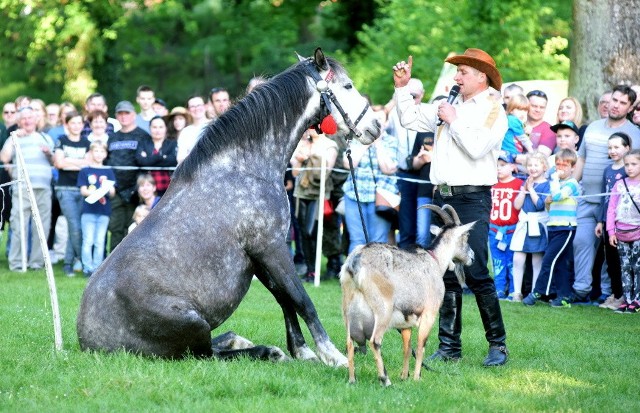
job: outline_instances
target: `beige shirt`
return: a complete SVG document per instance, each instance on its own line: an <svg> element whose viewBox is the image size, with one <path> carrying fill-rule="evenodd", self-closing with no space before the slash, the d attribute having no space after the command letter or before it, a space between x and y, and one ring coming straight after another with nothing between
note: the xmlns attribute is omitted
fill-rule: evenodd
<svg viewBox="0 0 640 413"><path fill-rule="evenodd" d="M447 184L451 186L471 185L490 186L497 182L497 160L503 139L508 128L506 113L501 104L491 97L487 89L471 99L463 102L461 95L452 103L456 110L457 118L451 125L445 123L438 128L437 124L438 118L437 114L438 104L426 104L416 105L407 87L396 88L395 98L397 110L402 124L405 128L422 132L434 132L435 134L430 176L431 182L436 185Z"/></svg>

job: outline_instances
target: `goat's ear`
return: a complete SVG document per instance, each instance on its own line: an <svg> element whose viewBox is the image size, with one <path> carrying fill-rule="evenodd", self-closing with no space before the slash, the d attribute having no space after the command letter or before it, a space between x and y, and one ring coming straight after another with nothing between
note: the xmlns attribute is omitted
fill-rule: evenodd
<svg viewBox="0 0 640 413"><path fill-rule="evenodd" d="M430 225L430 231L434 236L438 236L441 232L442 231L441 227L439 227L435 225Z"/></svg>
<svg viewBox="0 0 640 413"><path fill-rule="evenodd" d="M466 232L471 230L474 225L477 221L476 221L469 223L462 226L461 228Z"/></svg>

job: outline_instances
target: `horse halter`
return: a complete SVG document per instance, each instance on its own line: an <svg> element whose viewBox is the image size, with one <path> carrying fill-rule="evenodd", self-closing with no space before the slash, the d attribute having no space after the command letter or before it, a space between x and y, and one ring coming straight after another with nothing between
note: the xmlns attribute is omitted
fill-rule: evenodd
<svg viewBox="0 0 640 413"><path fill-rule="evenodd" d="M331 104L333 103L345 122L350 131L350 135L346 138L349 139L354 135L358 137L362 136L362 132L355 127L362 119L369 108L369 102L366 103L362 111L353 123L349 116L344 110L338 101L335 95L328 85L335 73L330 68L326 79L322 79L314 64L313 59L308 59L304 66L306 70L316 83L316 88L321 95L321 100L320 104L321 108L320 116L322 120L319 125L312 125L317 129L326 134L333 134L337 132L337 125L331 113Z"/></svg>

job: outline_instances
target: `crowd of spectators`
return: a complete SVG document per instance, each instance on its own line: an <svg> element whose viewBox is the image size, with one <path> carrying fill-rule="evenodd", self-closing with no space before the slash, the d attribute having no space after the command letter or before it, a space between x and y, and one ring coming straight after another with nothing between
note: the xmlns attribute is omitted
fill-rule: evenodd
<svg viewBox="0 0 640 413"><path fill-rule="evenodd" d="M627 152L640 147L640 106L636 87L621 85L603 92L598 103L599 119L586 123L580 102L572 96L560 100L554 125L544 121L548 100L544 90L525 91L514 83L497 95L508 114L509 129L502 143L494 201L511 211L509 218L492 220L490 239L498 297L514 301L555 300L556 305L592 304L617 310L624 298L619 263L609 258L618 250L610 245L611 227L606 225L608 193L624 174L623 153L616 153L617 135ZM206 125L224 113L232 103L225 88L213 88L208 96L189 96L184 106L170 107L147 86L137 88L135 101L139 109L130 101L117 102L111 117L105 97L97 92L88 96L82 109L68 102L48 103L24 95L4 104L0 129L0 160L5 164L0 177L4 184L18 177L13 142L20 145L34 189L43 227L49 234L49 249L61 238L67 244L62 259L65 274L71 276L80 269L89 277L109 249L113 250L160 199L169 186L173 169L192 151ZM323 254L328 257L327 276L337 277L343 257L356 246L369 241L397 243L402 249L430 243L430 211L418 207L431 202L435 190L429 179L434 133L416 132L401 126L392 98L385 106L373 104L385 128L381 138L369 146L353 142L347 157L345 140L328 138L314 130L305 132L291 159L288 188L291 196L292 227L290 240L299 275L311 282L314 275L319 201L324 204L327 233L323 240ZM553 201L552 181L567 171L567 152L557 161L554 154L565 150L575 153L576 161L567 176L579 182L579 193L572 187L570 197L575 200L575 235L571 251L563 250L561 270L567 274L560 300L552 286L554 268L544 266L544 256L549 254L547 211ZM9 267L12 271L22 271L22 235L27 236L27 268L41 269L44 264L38 237L33 235L32 216L25 190L17 185L3 187L3 223L10 222L7 244ZM381 192L397 196L399 204L392 215L376 212L376 198ZM415 105L423 105L423 83L413 77L408 84ZM318 199L320 159L324 159L328 170L324 200ZM549 288L535 289L541 269ZM356 189L345 171L354 165ZM57 221L66 221L66 231L56 231ZM266 81L252 78L249 89ZM607 246L606 260L596 253ZM106 227L110 233L110 245L106 249ZM354 192L359 191L359 207ZM91 198L102 189L101 197Z"/></svg>
<svg viewBox="0 0 640 413"><path fill-rule="evenodd" d="M89 277L108 250L113 250L142 217L154 206L167 189L181 153L189 154L205 125L230 107L229 93L223 88L215 88L207 99L195 95L185 101L187 108L180 106L169 108L164 100L157 98L153 89L144 85L138 88L135 99L139 112L131 101L120 101L115 106L111 117L105 96L94 92L86 98L84 107L78 108L69 102L45 104L42 100L23 95L4 104L0 132L1 160L3 164L0 180L4 184L20 179L14 144L18 144L25 159L25 168L30 176L44 230L48 235L48 248L53 262L63 261L63 272L70 277L81 271ZM44 265L42 250L32 222L33 218L25 183L3 186L3 209L2 224L9 223L7 250L10 271L40 270ZM148 202L148 187L152 187L155 202ZM107 227L110 234L110 245L105 249ZM53 247L61 243L67 246L61 250ZM21 239L27 239L26 252L23 246ZM27 258L26 269L23 265L23 254Z"/></svg>

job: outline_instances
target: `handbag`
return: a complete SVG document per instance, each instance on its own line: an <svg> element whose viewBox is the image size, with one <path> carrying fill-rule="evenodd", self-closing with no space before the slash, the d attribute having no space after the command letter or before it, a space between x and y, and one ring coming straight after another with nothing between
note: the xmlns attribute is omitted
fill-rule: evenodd
<svg viewBox="0 0 640 413"><path fill-rule="evenodd" d="M373 176L374 184L376 189L375 198L375 210L376 214L393 223L397 219L400 203L400 196L382 188L378 187L374 169L373 168L373 163L369 147L368 152L370 162L370 166Z"/></svg>
<svg viewBox="0 0 640 413"><path fill-rule="evenodd" d="M323 212L324 218L327 218L331 216L334 212L333 204L332 203L330 199L325 199L324 202L324 207Z"/></svg>
<svg viewBox="0 0 640 413"><path fill-rule="evenodd" d="M615 230L615 234L617 239L624 242L632 242L640 240L640 227L628 229L622 229L617 227L616 224ZM639 213L640 213L640 209L634 200L632 195L629 190L625 177L622 180L626 190L632 202Z"/></svg>

